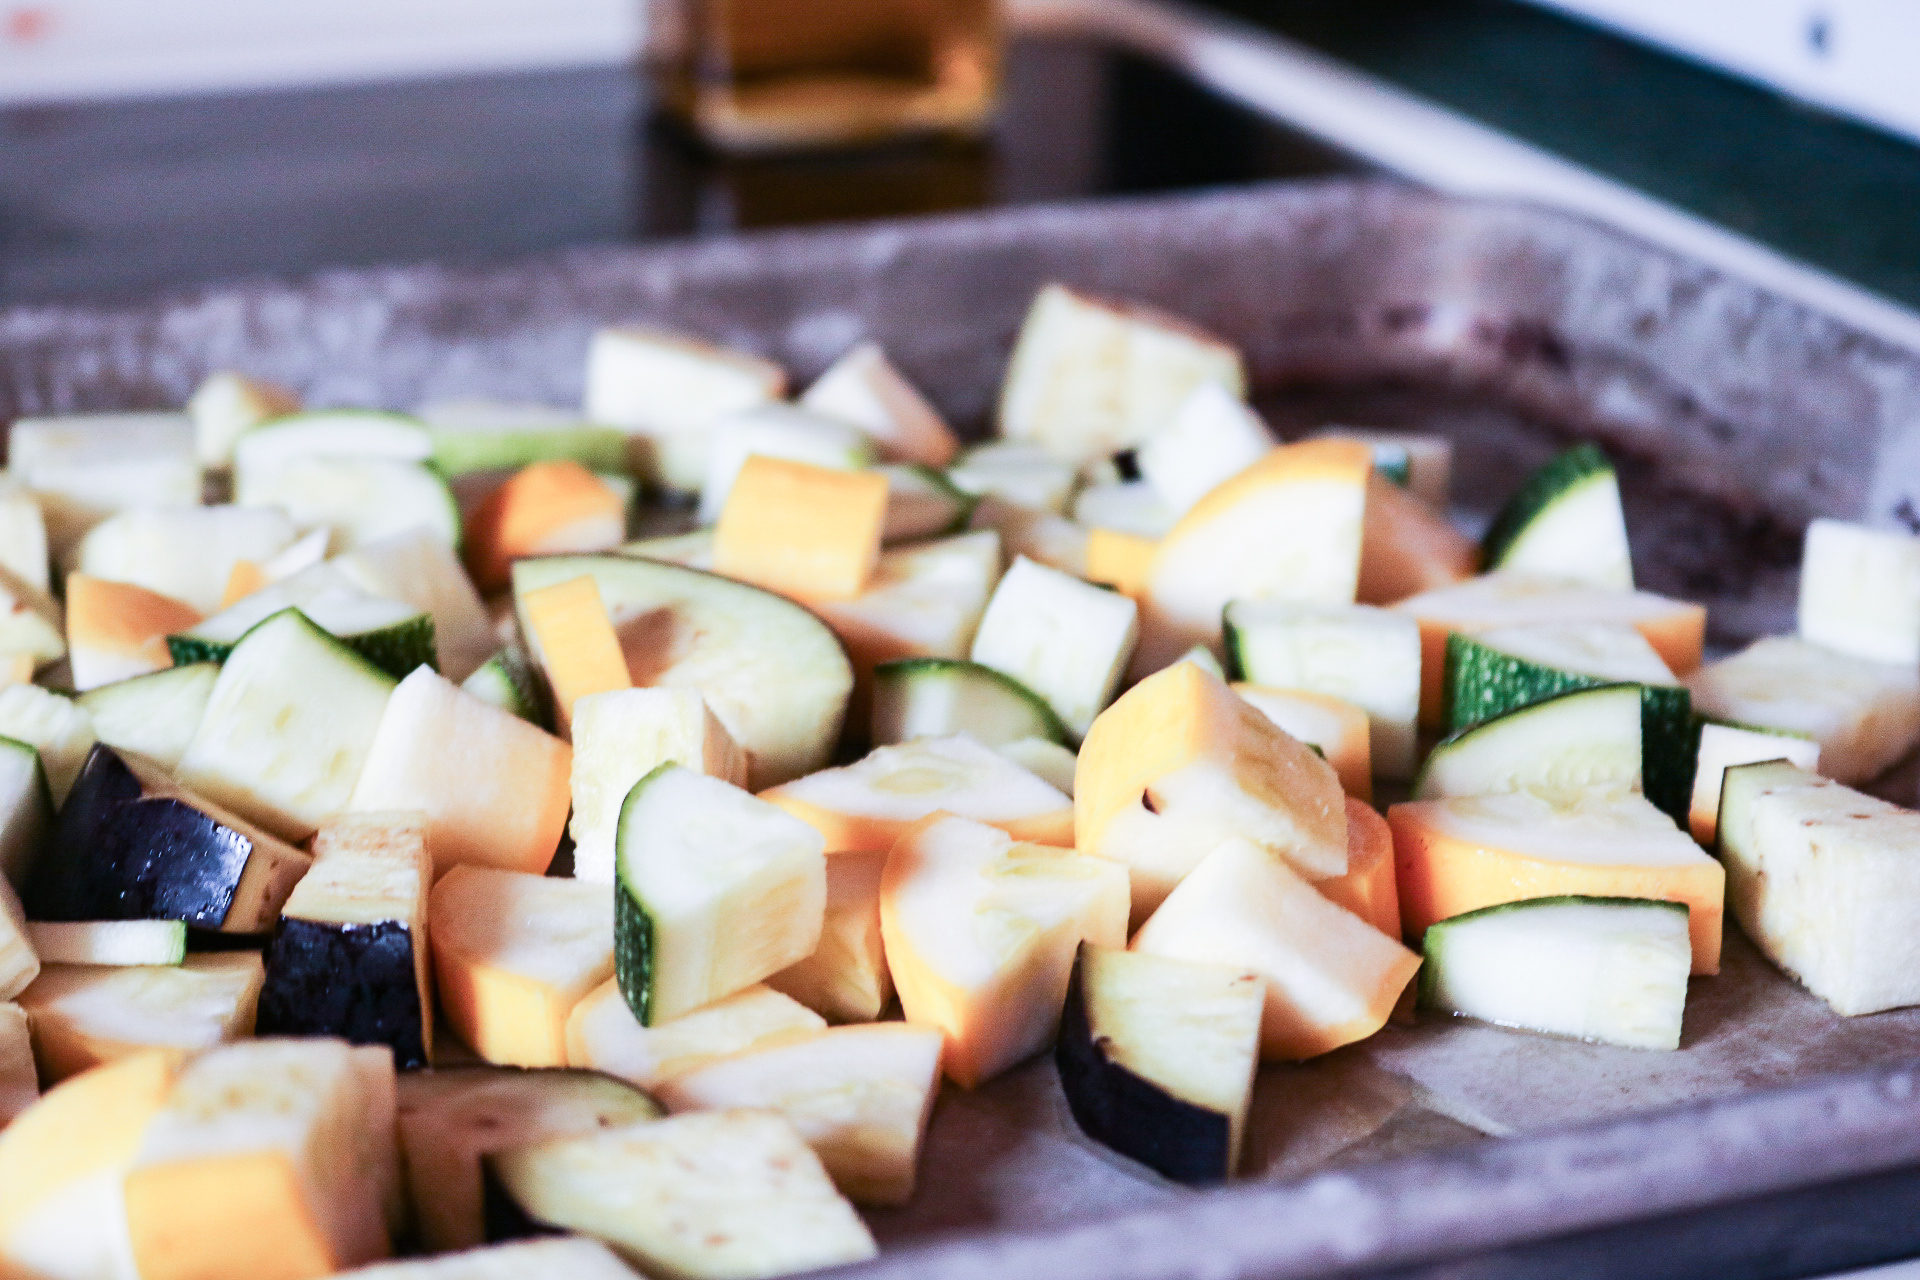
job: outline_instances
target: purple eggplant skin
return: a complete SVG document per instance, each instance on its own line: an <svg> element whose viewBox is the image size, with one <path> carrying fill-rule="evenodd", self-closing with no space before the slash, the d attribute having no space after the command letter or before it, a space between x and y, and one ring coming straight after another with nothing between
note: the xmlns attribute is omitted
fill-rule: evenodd
<svg viewBox="0 0 1920 1280"><path fill-rule="evenodd" d="M1075 1120L1089 1137L1177 1182L1190 1185L1218 1184L1229 1176L1231 1129L1229 1116L1188 1103L1111 1059L1106 1038L1097 1035L1088 1018L1081 964L1076 960L1054 1054L1063 1090Z"/></svg>
<svg viewBox="0 0 1920 1280"><path fill-rule="evenodd" d="M38 862L25 899L30 919L52 921L168 919L207 929L220 929L255 846L252 838L198 809L179 794L153 795L119 753L104 744L95 744L60 811L51 850Z"/></svg>
<svg viewBox="0 0 1920 1280"><path fill-rule="evenodd" d="M520 1204L494 1169L490 1157L483 1157L481 1163L483 1227L487 1243L499 1243L526 1238L568 1234L562 1230L532 1217Z"/></svg>
<svg viewBox="0 0 1920 1280"><path fill-rule="evenodd" d="M343 924L286 917L266 952L265 978L257 1007L256 1034L260 1036L334 1036L356 1044L386 1044L392 1049L397 1069L410 1070L427 1066L422 998L415 968L412 931L400 920L368 924Z"/></svg>

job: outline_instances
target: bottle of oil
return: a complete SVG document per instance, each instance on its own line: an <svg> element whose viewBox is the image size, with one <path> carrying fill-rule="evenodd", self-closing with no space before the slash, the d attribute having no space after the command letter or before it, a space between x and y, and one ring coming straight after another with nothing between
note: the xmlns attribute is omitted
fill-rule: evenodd
<svg viewBox="0 0 1920 1280"><path fill-rule="evenodd" d="M729 151L773 151L863 144L914 135L975 135L985 127L998 89L1000 58L998 0L685 0L683 46L669 82L669 100L706 141Z"/></svg>

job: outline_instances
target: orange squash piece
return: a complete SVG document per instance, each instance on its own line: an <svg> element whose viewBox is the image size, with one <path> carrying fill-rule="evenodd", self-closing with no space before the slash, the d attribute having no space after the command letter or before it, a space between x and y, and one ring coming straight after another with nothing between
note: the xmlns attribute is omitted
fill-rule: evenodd
<svg viewBox="0 0 1920 1280"><path fill-rule="evenodd" d="M1118 530L1096 527L1089 530L1086 555L1086 577L1093 582L1112 586L1122 594L1138 602L1145 600L1153 561L1159 545L1158 540Z"/></svg>
<svg viewBox="0 0 1920 1280"><path fill-rule="evenodd" d="M462 864L445 873L433 888L429 904L429 934L439 997L448 1027L488 1062L525 1067L559 1067L567 1061L567 1024L573 1009L614 973L612 893L605 885Z"/></svg>
<svg viewBox="0 0 1920 1280"><path fill-rule="evenodd" d="M1548 801L1518 793L1398 804L1389 809L1403 928L1408 938L1421 938L1431 924L1480 908L1529 899L1566 895L1650 899L1684 903L1688 908L1696 975L1719 971L1725 894L1725 869L1639 794L1596 798L1582 802L1590 811L1570 825L1557 822Z"/></svg>
<svg viewBox="0 0 1920 1280"><path fill-rule="evenodd" d="M972 1088L1038 1051L1053 1038L1074 959L1081 941L1117 948L1124 943L1129 897L1126 871L1119 864L1056 847L1014 841L1001 830L938 812L908 828L888 855L879 890L884 952L908 1022L939 1028L947 1038L943 1069L961 1087Z"/></svg>
<svg viewBox="0 0 1920 1280"><path fill-rule="evenodd" d="M1357 601L1364 604L1386 605L1415 594L1464 581L1477 571L1479 557L1478 546L1452 525L1443 514L1376 472L1368 478Z"/></svg>
<svg viewBox="0 0 1920 1280"><path fill-rule="evenodd" d="M543 664L553 690L557 722L562 735L570 737L573 703L589 694L633 687L619 639L592 575L585 575L526 593L522 604L536 652Z"/></svg>
<svg viewBox="0 0 1920 1280"><path fill-rule="evenodd" d="M166 642L167 635L186 631L201 621L200 613L180 601L136 585L74 573L67 578L66 593L68 642L76 686L82 690L171 667L172 661Z"/></svg>
<svg viewBox="0 0 1920 1280"><path fill-rule="evenodd" d="M1402 935L1392 830L1387 820L1370 806L1350 796L1347 801L1349 870L1344 875L1319 882L1314 886L1329 900L1355 914L1397 941Z"/></svg>
<svg viewBox="0 0 1920 1280"><path fill-rule="evenodd" d="M74 1184L103 1172L131 1166L147 1124L163 1105L178 1070L179 1055L149 1050L91 1070L56 1085L0 1133L0 1251L19 1225L42 1204ZM0 1255L0 1276L9 1274L6 1258Z"/></svg>
<svg viewBox="0 0 1920 1280"><path fill-rule="evenodd" d="M141 1280L211 1280L216 1276L244 1276L251 1280L304 1280L329 1275L338 1269L324 1233L314 1217L294 1164L285 1152L267 1150L240 1153L145 1167L131 1172L126 1183L128 1231L135 1244L135 1260Z"/></svg>
<svg viewBox="0 0 1920 1280"><path fill-rule="evenodd" d="M1369 802L1373 799L1372 776L1371 728L1366 710L1335 696L1310 690L1273 688L1242 683L1232 686L1236 694L1267 716L1276 726L1299 741L1318 748L1336 772L1347 795Z"/></svg>
<svg viewBox="0 0 1920 1280"><path fill-rule="evenodd" d="M1100 714L1081 746L1075 778L1075 845L1079 850L1124 862L1130 867L1135 924L1145 919L1194 867L1229 836L1244 835L1315 879L1346 873L1345 795L1334 769L1195 662L1178 662L1143 680Z"/></svg>
<svg viewBox="0 0 1920 1280"><path fill-rule="evenodd" d="M482 593L504 589L511 584L511 562L532 555L601 551L619 545L625 534L625 502L610 486L575 460L542 462L522 468L487 496L468 517L464 529L467 565Z"/></svg>
<svg viewBox="0 0 1920 1280"><path fill-rule="evenodd" d="M224 590L220 607L222 611L269 585L269 578L263 566L255 561L241 559L234 563Z"/></svg>
<svg viewBox="0 0 1920 1280"><path fill-rule="evenodd" d="M716 527L713 566L721 574L803 600L848 600L862 592L878 562L887 500L887 479L880 472L848 472L755 454L742 466Z"/></svg>

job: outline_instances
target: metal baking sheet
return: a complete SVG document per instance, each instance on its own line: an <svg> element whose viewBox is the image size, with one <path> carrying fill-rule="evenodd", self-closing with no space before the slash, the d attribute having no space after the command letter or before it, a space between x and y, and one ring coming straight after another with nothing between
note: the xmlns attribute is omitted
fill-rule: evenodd
<svg viewBox="0 0 1920 1280"><path fill-rule="evenodd" d="M1722 274L1579 219L1524 206L1447 200L1390 183L1341 180L639 249L588 249L484 271L405 266L213 289L115 310L43 308L0 313L0 416L178 405L205 372L230 366L292 384L316 404L409 405L458 394L577 403L586 341L599 324L645 320L775 357L804 382L856 339L877 338L958 424L983 434L1012 336L1032 291L1048 279L1160 304L1237 341L1247 353L1258 404L1288 434L1330 422L1423 426L1454 437L1459 498L1482 511L1569 438L1600 438L1620 457L1642 585L1710 604L1714 639L1724 645L1788 625L1800 527L1817 514L1920 527L1920 359ZM887 1253L848 1275L1143 1280L1360 1274L1653 1276L1710 1256L1719 1276L1785 1276L1920 1249L1920 1029L1920 1011L1841 1020L1774 971L1730 929L1724 973L1694 981L1681 1051L1655 1055L1424 1018L1312 1063L1262 1071L1244 1182L1201 1194L1167 1184L1081 1138L1066 1115L1049 1064L1033 1062L973 1094L949 1089L936 1113L920 1193L910 1206L869 1215ZM1912 767L1882 785L1894 800L1916 799ZM1828 1230L1836 1202L1860 1207L1845 1231Z"/></svg>

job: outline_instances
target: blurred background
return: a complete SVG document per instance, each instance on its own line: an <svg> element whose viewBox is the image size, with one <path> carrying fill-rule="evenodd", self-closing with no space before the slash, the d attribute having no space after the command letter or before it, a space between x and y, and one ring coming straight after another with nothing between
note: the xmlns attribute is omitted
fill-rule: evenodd
<svg viewBox="0 0 1920 1280"><path fill-rule="evenodd" d="M1861 319L1900 329L1920 297L1920 5L1911 0L1300 0L809 0L176 0L0 0L0 304L97 300L260 274L395 261L485 262L569 246L1355 171L1381 171L1444 190L1537 199L1584 209Z"/></svg>

